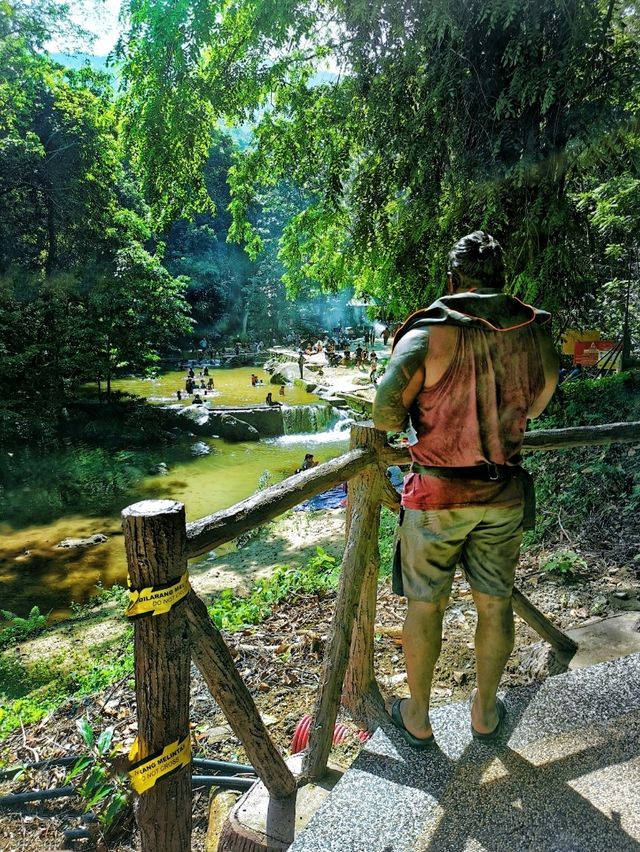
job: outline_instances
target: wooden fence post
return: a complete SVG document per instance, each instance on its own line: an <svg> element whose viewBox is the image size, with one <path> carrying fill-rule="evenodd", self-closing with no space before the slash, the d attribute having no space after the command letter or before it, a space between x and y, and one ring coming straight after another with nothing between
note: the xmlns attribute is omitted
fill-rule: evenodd
<svg viewBox="0 0 640 852"><path fill-rule="evenodd" d="M334 615L328 639L317 698L313 714L314 720L310 735L310 745L303 764L302 775L310 779L319 779L325 774L347 665L356 612L366 571L377 573L377 561L372 554L379 526L380 502L382 475L376 463L359 472L349 483L347 519L348 528ZM351 431L351 447L370 447L378 451L386 441L385 434L374 429L371 423L354 425Z"/></svg>
<svg viewBox="0 0 640 852"><path fill-rule="evenodd" d="M562 654L570 657L574 655L578 648L578 644L566 634L557 628L519 589L514 586L512 596L512 602L513 610L546 641L554 648Z"/></svg>
<svg viewBox="0 0 640 852"><path fill-rule="evenodd" d="M216 701L220 706L229 724L244 746L250 761L269 793L276 798L285 798L295 791L297 784L296 780L273 743L248 689L237 671L230 652L218 630L209 617L206 606L192 590L187 600L186 612L192 636L193 658Z"/></svg>
<svg viewBox="0 0 640 852"><path fill-rule="evenodd" d="M372 532L373 539L370 556L365 569L356 616L353 626L348 665L344 680L342 701L349 711L352 718L367 729L372 731L386 714L384 700L380 692L374 669L374 637L379 571L379 548L378 544L379 528Z"/></svg>
<svg viewBox="0 0 640 852"><path fill-rule="evenodd" d="M185 615L184 598L164 614L139 616L134 623L135 673L138 732L138 759L142 759L189 735L190 651L190 637ZM185 513L183 504L168 499L134 503L122 512L124 536L131 587L136 590L170 583L180 578L187 570ZM192 809L191 796L191 766L189 762L174 774L159 779L155 785L141 794L135 803L142 852L188 852L191 848Z"/></svg>

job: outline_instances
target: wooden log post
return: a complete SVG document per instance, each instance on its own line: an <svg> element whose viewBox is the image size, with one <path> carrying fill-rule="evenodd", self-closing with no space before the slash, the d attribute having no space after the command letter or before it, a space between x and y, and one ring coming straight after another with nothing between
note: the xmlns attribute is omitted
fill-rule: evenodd
<svg viewBox="0 0 640 852"><path fill-rule="evenodd" d="M274 798L285 798L295 791L297 784L296 780L273 743L256 707L252 697L237 670L230 652L218 630L210 619L205 605L192 590L187 599L187 616L192 638L192 656L215 699L237 737L241 740L250 762L268 791Z"/></svg>
<svg viewBox="0 0 640 852"><path fill-rule="evenodd" d="M373 540L368 562L365 566L358 607L353 627L348 665L344 680L342 700L354 720L368 730L373 730L386 714L384 701L375 676L374 665L374 634L380 559L378 542L379 528L371 533Z"/></svg>
<svg viewBox="0 0 640 852"><path fill-rule="evenodd" d="M342 700L354 720L371 731L386 714L384 701L375 676L374 665L374 640L380 558L379 549L379 532L380 512L374 517L374 525L369 534L372 540L368 560L365 566L358 607L352 633L348 666L344 680ZM400 497L387 478L385 466L381 465L372 474L376 481L372 494L372 499L379 499L382 504L395 507L400 505ZM380 431L377 436L372 436L370 444L381 448L386 446L386 433ZM347 517L347 535L351 519L351 512Z"/></svg>
<svg viewBox="0 0 640 852"><path fill-rule="evenodd" d="M513 610L548 643L563 655L573 656L578 648L577 643L566 634L557 628L519 589L514 586L512 596L512 602Z"/></svg>
<svg viewBox="0 0 640 852"><path fill-rule="evenodd" d="M305 778L316 780L325 775L347 665L356 612L360 601L363 582L366 573L377 578L378 562L373 553L379 527L382 474L377 464L373 464L356 475L348 484L347 535L335 610L327 644L318 693L313 715L314 720L310 734L310 746L303 763L302 773ZM385 442L385 434L374 429L371 423L355 425L351 431L351 447L370 447L377 453ZM358 654L363 660L369 656L368 647L359 647ZM371 595L372 579L366 591L368 601ZM358 678L353 685L355 690L359 688L362 678ZM373 641L373 631L371 627L371 642Z"/></svg>
<svg viewBox="0 0 640 852"><path fill-rule="evenodd" d="M140 617L134 623L135 675L138 734L138 759L142 759L189 735L190 653L190 637L185 616L185 598L165 613ZM122 512L126 553L131 587L136 590L170 583L179 579L187 570L185 513L183 504L166 499L134 503ZM191 803L191 770L189 763L175 773L159 780L137 798L135 807L142 852L186 852L191 849L192 810Z"/></svg>

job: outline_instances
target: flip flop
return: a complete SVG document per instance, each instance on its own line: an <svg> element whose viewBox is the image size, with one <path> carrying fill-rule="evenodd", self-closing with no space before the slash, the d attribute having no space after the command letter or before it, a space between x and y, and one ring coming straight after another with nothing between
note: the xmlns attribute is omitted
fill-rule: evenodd
<svg viewBox="0 0 640 852"><path fill-rule="evenodd" d="M500 738L502 731L503 723L506 716L506 707L500 698L496 698L496 707L498 718L498 722L493 731L485 733L478 732L471 724L471 731L474 739L481 742L493 742Z"/></svg>
<svg viewBox="0 0 640 852"><path fill-rule="evenodd" d="M391 710L391 719L396 728L398 729L406 743L414 749L422 750L427 749L435 744L435 738L433 734L425 738L419 738L410 733L406 728L403 721L400 709L400 705L403 699L394 700Z"/></svg>

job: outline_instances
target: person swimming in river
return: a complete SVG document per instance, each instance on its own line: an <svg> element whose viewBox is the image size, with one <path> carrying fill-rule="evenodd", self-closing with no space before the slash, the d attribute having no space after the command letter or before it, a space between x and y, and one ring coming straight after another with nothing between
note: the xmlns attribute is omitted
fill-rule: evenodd
<svg viewBox="0 0 640 852"><path fill-rule="evenodd" d="M214 389L214 382L213 378L210 377L207 384L207 389L211 390Z"/></svg>
<svg viewBox="0 0 640 852"><path fill-rule="evenodd" d="M205 366L203 371L203 375L206 377L210 376L209 375L209 370L208 366Z"/></svg>
<svg viewBox="0 0 640 852"><path fill-rule="evenodd" d="M308 470L318 465L320 463L314 460L314 454L308 453L304 455L304 460L301 467L296 470L296 474L297 473Z"/></svg>
<svg viewBox="0 0 640 852"><path fill-rule="evenodd" d="M182 392L179 388L176 392L176 394L178 401L181 401L182 399Z"/></svg>
<svg viewBox="0 0 640 852"><path fill-rule="evenodd" d="M272 397L272 392L268 392L266 397L265 402L268 406L275 407L273 406L281 407L281 403L277 401L274 401Z"/></svg>
<svg viewBox="0 0 640 852"><path fill-rule="evenodd" d="M197 392L194 396L191 404L194 405L203 405L204 403L202 399L198 393Z"/></svg>
<svg viewBox="0 0 640 852"><path fill-rule="evenodd" d="M280 385L279 391L279 395L281 396L285 396L285 387L284 385Z"/></svg>
<svg viewBox="0 0 640 852"><path fill-rule="evenodd" d="M258 383L258 376L255 374L251 374L251 383L253 387L256 387Z"/></svg>
<svg viewBox="0 0 640 852"><path fill-rule="evenodd" d="M191 378L195 378L195 374L193 369L194 368L190 367L188 373L188 377Z"/></svg>

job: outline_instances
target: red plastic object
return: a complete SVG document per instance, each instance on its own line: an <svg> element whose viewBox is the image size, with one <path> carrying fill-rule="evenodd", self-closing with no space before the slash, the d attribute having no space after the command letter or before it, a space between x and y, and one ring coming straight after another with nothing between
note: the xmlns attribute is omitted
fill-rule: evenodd
<svg viewBox="0 0 640 852"><path fill-rule="evenodd" d="M312 721L312 717L307 714L301 718L297 725L293 735L290 750L290 754L296 754L305 749L308 744ZM350 734L354 734L362 743L366 742L371 736L370 732L363 730L351 731L344 723L336 722L334 727L333 742L334 746L342 744L348 740Z"/></svg>

